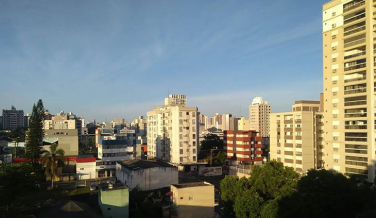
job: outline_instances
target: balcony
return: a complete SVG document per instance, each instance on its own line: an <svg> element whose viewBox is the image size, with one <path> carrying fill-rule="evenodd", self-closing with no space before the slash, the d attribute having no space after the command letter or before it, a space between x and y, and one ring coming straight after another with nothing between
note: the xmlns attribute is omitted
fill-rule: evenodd
<svg viewBox="0 0 376 218"><path fill-rule="evenodd" d="M365 1L354 1L354 2L344 5L343 12L345 13L357 8L358 8L365 5Z"/></svg>
<svg viewBox="0 0 376 218"><path fill-rule="evenodd" d="M344 36L348 36L358 32L363 31L367 28L366 27L365 24L364 26L357 27L350 30L348 30L344 32Z"/></svg>
<svg viewBox="0 0 376 218"><path fill-rule="evenodd" d="M345 48L356 45L361 43L365 43L366 41L366 39L365 38L361 38L361 39L354 40L346 43L344 44L344 48Z"/></svg>
<svg viewBox="0 0 376 218"><path fill-rule="evenodd" d="M366 92L366 87L358 89L346 90L344 92L345 95L352 94L357 94Z"/></svg>
<svg viewBox="0 0 376 218"><path fill-rule="evenodd" d="M365 18L365 12L364 10L360 12L359 12L349 15L345 16L344 19L344 25L348 24L361 19L364 18Z"/></svg>
<svg viewBox="0 0 376 218"><path fill-rule="evenodd" d="M364 68L366 67L366 63L364 62L365 63L361 63L357 64L347 67L344 68L344 71L349 71L359 69Z"/></svg>
<svg viewBox="0 0 376 218"><path fill-rule="evenodd" d="M345 125L345 129L367 129L367 125Z"/></svg>
<svg viewBox="0 0 376 218"><path fill-rule="evenodd" d="M345 105L346 106L350 106L363 105L367 104L367 100L359 100L355 101L349 101L345 102L344 106Z"/></svg>
<svg viewBox="0 0 376 218"><path fill-rule="evenodd" d="M350 55L344 57L345 60L348 59L360 56L366 55L366 51L363 51L358 53Z"/></svg>

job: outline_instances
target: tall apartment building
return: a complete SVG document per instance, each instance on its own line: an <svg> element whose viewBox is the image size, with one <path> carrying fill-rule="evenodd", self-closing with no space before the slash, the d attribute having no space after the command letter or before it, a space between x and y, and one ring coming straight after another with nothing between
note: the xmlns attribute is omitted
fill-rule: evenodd
<svg viewBox="0 0 376 218"><path fill-rule="evenodd" d="M285 166L293 167L296 172L303 173L310 169L316 169L321 167L322 159L321 147L322 135L322 116L319 112L320 108L320 101L296 101L292 108L292 112L272 113L270 117L270 160L274 159L278 161L283 162Z"/></svg>
<svg viewBox="0 0 376 218"><path fill-rule="evenodd" d="M138 118L134 120L131 124L132 129L135 129L137 134L141 135L146 134L147 126L147 118L146 120L143 116L139 116ZM124 121L123 123L125 123Z"/></svg>
<svg viewBox="0 0 376 218"><path fill-rule="evenodd" d="M2 128L5 130L12 130L16 129L20 127L23 128L24 126L24 111L22 110L17 110L13 105L12 108L9 110L3 110L2 115Z"/></svg>
<svg viewBox="0 0 376 218"><path fill-rule="evenodd" d="M81 117L78 117L71 112L67 113L64 113L64 111L62 111L56 115L50 115L48 111L45 113L44 128L46 130L58 130L73 129L77 129L78 133L79 140L81 140L82 132L82 122ZM50 118L51 119L46 119L46 118Z"/></svg>
<svg viewBox="0 0 376 218"><path fill-rule="evenodd" d="M376 150L375 135L375 66L375 59L376 37L374 25L376 24L376 2L372 0L333 0L323 5L323 55L324 119L324 165L325 169L332 169L348 175L355 175L373 181L375 177L375 154Z"/></svg>
<svg viewBox="0 0 376 218"><path fill-rule="evenodd" d="M98 157L99 161L97 161L97 177L106 177L115 175L116 162L135 159L136 154L137 156L136 137L135 130L128 130L122 133L114 134L114 129L95 129L96 139L96 144L98 148ZM140 148L139 150L139 155L141 155Z"/></svg>
<svg viewBox="0 0 376 218"><path fill-rule="evenodd" d="M254 130L260 134L260 136L265 137L269 137L269 133L270 129L269 125L270 119L271 106L267 101L263 101L262 97L257 97L253 99L252 103L249 107L249 122L250 122L249 126L250 130Z"/></svg>
<svg viewBox="0 0 376 218"><path fill-rule="evenodd" d="M148 132L147 130L148 140L147 147L149 159L156 158L171 162L177 164L197 163L197 155L199 135L198 120L198 111L197 107L186 107L186 96L179 94L170 94L165 100L165 104L162 106L154 107L152 111L147 112L147 116L148 124L147 122Z"/></svg>

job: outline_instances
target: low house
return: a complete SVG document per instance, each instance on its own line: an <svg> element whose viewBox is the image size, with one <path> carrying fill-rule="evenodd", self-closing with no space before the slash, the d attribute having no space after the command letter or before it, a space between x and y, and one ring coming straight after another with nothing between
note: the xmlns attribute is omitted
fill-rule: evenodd
<svg viewBox="0 0 376 218"><path fill-rule="evenodd" d="M215 196L215 190L214 185L206 182L192 182L194 183L176 184L171 184L171 192L173 207L174 215L180 218L194 218L198 217L203 218L214 218Z"/></svg>
<svg viewBox="0 0 376 218"><path fill-rule="evenodd" d="M94 179L96 178L96 158L94 157L81 157L83 158L77 157L76 162L76 178L77 180Z"/></svg>
<svg viewBox="0 0 376 218"><path fill-rule="evenodd" d="M98 200L99 206L102 212L102 217L107 218L113 218L117 217L128 218L129 216L129 189L122 184L118 182L114 184L110 183L110 184L105 183L98 185L99 192L98 193Z"/></svg>
<svg viewBox="0 0 376 218"><path fill-rule="evenodd" d="M158 189L168 187L172 184L178 183L178 169L174 166L164 162L159 161L145 160L133 160L127 161L117 162L116 169L116 175L117 179L132 190L134 188L138 186L142 191Z"/></svg>

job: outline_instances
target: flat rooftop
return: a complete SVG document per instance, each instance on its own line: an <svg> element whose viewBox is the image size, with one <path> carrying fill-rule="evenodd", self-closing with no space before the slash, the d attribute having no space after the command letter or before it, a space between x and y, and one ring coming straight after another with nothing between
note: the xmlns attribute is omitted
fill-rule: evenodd
<svg viewBox="0 0 376 218"><path fill-rule="evenodd" d="M180 188L198 187L199 186L213 186L213 185L207 182L193 182L191 183L175 184L170 184L173 186L179 189Z"/></svg>
<svg viewBox="0 0 376 218"><path fill-rule="evenodd" d="M176 167L165 162L160 161L146 160L130 160L128 161L118 161L119 164L130 170L138 170L152 168L157 167L161 167L165 168L167 167L176 168Z"/></svg>
<svg viewBox="0 0 376 218"><path fill-rule="evenodd" d="M102 183L97 186L103 191L119 190L122 189L128 189L127 187L122 184L118 181L116 181L114 185L113 183L113 187L111 190L108 186L110 185L107 183Z"/></svg>

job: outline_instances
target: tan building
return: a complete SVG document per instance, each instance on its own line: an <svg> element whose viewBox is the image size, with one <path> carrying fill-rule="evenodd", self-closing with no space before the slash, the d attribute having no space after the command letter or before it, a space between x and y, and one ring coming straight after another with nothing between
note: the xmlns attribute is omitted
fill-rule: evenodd
<svg viewBox="0 0 376 218"><path fill-rule="evenodd" d="M272 113L270 117L270 160L274 159L278 161L283 162L285 166L293 167L296 172L303 173L310 169L317 169L321 163L320 146L318 146L316 142L323 139L317 139L318 136L321 136L321 131L322 123L321 116L318 112L320 108L320 101L296 101L292 108L292 112Z"/></svg>
<svg viewBox="0 0 376 218"><path fill-rule="evenodd" d="M244 116L241 116L238 121L238 130L240 131L244 131L251 130L249 126L249 120L244 118Z"/></svg>
<svg viewBox="0 0 376 218"><path fill-rule="evenodd" d="M249 107L249 126L250 130L254 130L259 133L260 136L265 137L269 137L270 127L269 128L270 118L271 106L267 101L263 101L262 97L258 97L254 98L252 103Z"/></svg>
<svg viewBox="0 0 376 218"><path fill-rule="evenodd" d="M215 192L214 185L206 182L193 182L195 183L176 184L172 184L171 187L172 201L175 212L179 218L214 218L214 214L215 198L214 200Z"/></svg>
<svg viewBox="0 0 376 218"><path fill-rule="evenodd" d="M375 78L374 73L375 67L374 49L376 48L374 40L375 36L374 28L376 16L376 2L372 0L333 0L323 5L323 66L324 110L323 115L325 120L324 131L324 168L332 169L347 175L356 175L373 181L375 177L375 153L376 149L375 138Z"/></svg>
<svg viewBox="0 0 376 218"><path fill-rule="evenodd" d="M198 131L199 131L198 112L197 107L186 107L186 95L172 94L167 98L165 98L165 105L157 107L154 107L152 111L147 112L147 125L148 129L147 132L148 140L147 144L148 156L149 159L156 158L164 160L176 164L182 164L197 163L197 153L199 136Z"/></svg>
<svg viewBox="0 0 376 218"><path fill-rule="evenodd" d="M43 147L44 150L49 150L50 145L47 144L50 144L57 143L59 148L63 149L65 152L65 156L76 156L79 154L78 137L78 133L77 129L64 129L60 130L44 130L45 134L44 138L43 139L45 145Z"/></svg>
<svg viewBox="0 0 376 218"><path fill-rule="evenodd" d="M82 118L78 117L71 112L67 113L63 113L65 112L63 111L53 116L48 113L50 112L45 112L45 118L50 118L49 120L47 119L44 120L44 129L47 130L62 130L73 129L77 129L78 133L78 139L81 140L82 130Z"/></svg>

